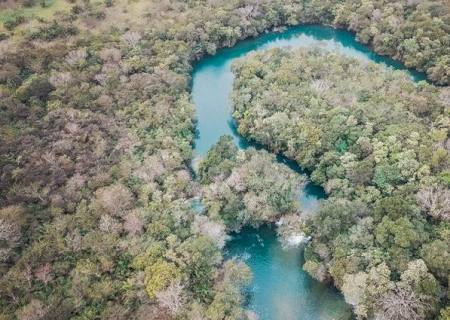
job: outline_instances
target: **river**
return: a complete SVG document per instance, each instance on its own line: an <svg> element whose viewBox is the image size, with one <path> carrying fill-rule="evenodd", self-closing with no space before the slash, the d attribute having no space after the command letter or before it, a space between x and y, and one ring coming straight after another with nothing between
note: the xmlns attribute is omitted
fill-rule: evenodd
<svg viewBox="0 0 450 320"><path fill-rule="evenodd" d="M302 248L283 248L278 240L274 231L269 225L257 230L247 227L233 237L226 246L227 256L240 258L248 264L253 273L253 280L249 289L248 308L258 314L260 320L334 320L348 319L351 313L349 307L336 289L324 285L313 279L302 270L303 258ZM196 107L198 136L195 142L195 155L202 156L223 134L231 135L240 148L247 148L250 144L236 132L232 117L231 95L233 83L232 63L251 52L280 47L318 47L339 52L345 55L368 61L382 63L392 68L406 70L402 64L387 57L378 55L357 41L352 33L323 26L309 25L292 27L280 33L266 33L256 38L242 41L233 47L219 50L216 55L205 57L196 64L192 76L192 98ZM320 200L324 195L322 189L309 183L300 193L300 205L305 210L314 210ZM280 156L279 161L284 163L300 174L303 172L293 163ZM425 75L416 71L408 70L413 80L425 80Z"/></svg>

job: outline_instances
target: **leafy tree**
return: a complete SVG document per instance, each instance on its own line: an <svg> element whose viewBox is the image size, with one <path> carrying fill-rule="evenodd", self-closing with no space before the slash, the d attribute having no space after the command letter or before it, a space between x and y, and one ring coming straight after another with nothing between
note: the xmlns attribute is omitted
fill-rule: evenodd
<svg viewBox="0 0 450 320"><path fill-rule="evenodd" d="M177 267L172 263L161 260L159 260L152 265L147 267L145 270L146 276L146 290L150 297L152 298L156 297L157 293L165 289L169 286L171 282L176 280L180 278L181 273Z"/></svg>
<svg viewBox="0 0 450 320"><path fill-rule="evenodd" d="M219 140L207 153L205 159L201 163L199 167L199 176L202 183L209 183L213 181L213 179L219 176L227 177L231 172L232 167L235 165L237 153L237 148L233 141L231 136L222 136Z"/></svg>

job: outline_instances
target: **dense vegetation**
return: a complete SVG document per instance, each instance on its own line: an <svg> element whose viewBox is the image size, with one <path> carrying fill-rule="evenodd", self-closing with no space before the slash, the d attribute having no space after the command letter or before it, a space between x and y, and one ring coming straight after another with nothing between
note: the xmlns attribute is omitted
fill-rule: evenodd
<svg viewBox="0 0 450 320"><path fill-rule="evenodd" d="M166 24L173 18L178 21L183 20L185 25L177 24L171 31L171 38L193 44L193 52L200 54L205 51L212 54L219 47L232 45L236 40L250 35L254 36L267 28L286 24L311 23L322 23L354 31L361 42L371 45L376 52L394 57L410 67L425 71L430 79L439 84L450 84L450 4L448 0L399 0L395 1L383 0L291 0L287 1L269 0L236 1L229 3L225 1L208 1L204 0L176 3L156 2L150 10L158 17L153 16L153 24L157 25L156 21ZM88 1L79 4L74 0L68 0L68 5L62 0L23 0L12 3L15 10L6 10L0 14L0 22L3 22L3 29L13 31L18 27L33 19L42 22L43 18L55 13L71 12L66 16L67 25L55 22L49 26L30 27L22 27L26 37L53 38L60 34L76 33L79 28L72 28L71 23L78 18L83 21L82 29L98 26L95 20L104 20L106 16L103 7L110 8L117 1L128 8L122 10L109 9L110 13L115 16L115 22L125 22L129 25L136 25L135 21L131 22L126 15L142 14L144 4L130 5L119 0ZM211 16L190 19L200 11ZM0 30L0 41L10 35ZM208 24L202 26L200 22L208 19ZM110 27L112 22L107 20L106 25ZM186 8L190 17L186 19ZM39 6L41 10L32 9ZM137 25L142 26L140 19Z"/></svg>
<svg viewBox="0 0 450 320"><path fill-rule="evenodd" d="M231 137L224 136L208 153L200 165L199 172L200 179L204 183L203 202L208 215L213 219L221 219L225 224L228 230L237 231L243 226L250 225L257 227L264 223L274 222L282 216L293 214L298 211L296 199L303 179L293 172L286 166L276 163L275 156L269 154L265 151L258 151L251 149L239 152Z"/></svg>
<svg viewBox="0 0 450 320"><path fill-rule="evenodd" d="M359 40L372 46L379 53L391 56L404 62L407 66L426 71L430 79L440 84L450 84L450 78L450 2L446 0L428 1L411 0L393 1L386 0L366 1L346 1L338 1L338 3L333 9L333 25L342 26L357 33Z"/></svg>
<svg viewBox="0 0 450 320"><path fill-rule="evenodd" d="M202 233L202 224L212 222L196 216L190 201L203 188L193 181L189 166L195 127L194 109L189 100L189 75L192 63L206 53L214 54L218 49L277 26L305 23L334 23L357 31L363 41L372 41L375 50L395 55L413 66L427 70L431 79L443 84L449 82L448 35L448 12L445 1L398 1L394 9L380 1L283 1L279 0L229 1L81 1L26 1L1 3L0 59L0 319L169 319L174 313L187 318L230 319L242 318L240 287L248 278L248 270L240 262L222 262L220 246L217 241ZM236 200L228 193L221 195L205 192L211 211L223 216L228 229L236 228L220 210L235 204L239 206L243 223L261 223L291 210L292 203L286 200L292 191L288 184L275 199L265 199L258 184L249 188L267 208L265 217L253 216L243 192L238 192ZM446 245L446 228L435 228L430 247L437 251ZM412 33L416 43L409 42L408 50L400 54L394 49ZM248 161L272 162L264 156L250 153ZM369 3L379 8L374 19L367 15ZM381 40L391 35L395 40L386 41L389 50L380 47ZM225 188L220 180L205 180L201 182ZM353 21L345 21L345 9L354 15ZM253 184L251 175L245 175L245 183ZM401 28L389 27L396 18ZM278 183L269 175L264 183ZM207 169L205 177L214 175L214 169ZM239 160L237 168L245 167L245 160ZM374 21L378 27L374 28L368 21ZM450 175L442 170L443 178Z"/></svg>
<svg viewBox="0 0 450 320"><path fill-rule="evenodd" d="M244 318L239 288L248 278L248 271L243 265L233 262L222 263L220 245L203 233L211 225L208 220L196 218L190 200L198 191L189 170L194 132L193 107L189 102L188 87L190 62L207 51L214 52L216 47L234 44L238 39L257 34L273 25L287 23L279 14L287 10L282 3L263 4L255 18L247 15L238 3L209 5L198 3L156 1L148 4L136 3L141 12L136 23L130 24L120 7L92 6L87 2L73 5L70 15L39 24L36 30L20 30L2 43L0 83L1 87L1 254L0 307L2 319L83 319L168 318L175 314L188 318L229 319Z"/></svg>
<svg viewBox="0 0 450 320"><path fill-rule="evenodd" d="M305 230L314 237L307 249L305 269L320 281L332 280L342 291L348 303L354 305L356 314L362 318L397 319L436 319L439 307L448 304L448 284L450 272L450 182L448 178L450 166L450 92L448 88L437 88L424 82L416 85L406 73L390 70L381 66L318 50L275 50L254 54L233 66L236 77L233 96L234 114L241 134L291 158L310 171L312 180L324 187L329 197L323 203L319 211L306 224Z"/></svg>

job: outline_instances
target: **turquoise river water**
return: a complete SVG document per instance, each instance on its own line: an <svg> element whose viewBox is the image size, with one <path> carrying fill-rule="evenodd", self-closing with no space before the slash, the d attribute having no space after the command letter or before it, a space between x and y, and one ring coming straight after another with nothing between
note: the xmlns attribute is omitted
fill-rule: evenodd
<svg viewBox="0 0 450 320"><path fill-rule="evenodd" d="M268 226L256 230L247 227L229 241L226 248L228 256L244 260L250 267L254 275L248 294L248 308L258 314L260 320L342 320L351 318L350 308L336 289L319 283L302 270L303 253L301 248L283 248L272 227ZM241 58L251 52L278 47L320 47L360 59L384 64L395 69L406 69L403 65L389 58L377 55L367 47L356 41L352 33L323 26L308 25L289 28L282 33L266 33L256 38L242 41L233 47L220 50L216 55L205 57L196 64L192 77L192 98L196 107L198 136L195 143L195 151L198 156L204 155L211 146L216 143L221 135L230 134L241 148L246 148L251 144L237 133L231 115L232 108L230 98L233 83L232 64L236 59ZM309 183L300 193L300 204L303 209L313 210L324 195L322 189ZM301 168L279 155L278 160L302 175ZM422 80L426 77L421 73L408 70L414 80Z"/></svg>

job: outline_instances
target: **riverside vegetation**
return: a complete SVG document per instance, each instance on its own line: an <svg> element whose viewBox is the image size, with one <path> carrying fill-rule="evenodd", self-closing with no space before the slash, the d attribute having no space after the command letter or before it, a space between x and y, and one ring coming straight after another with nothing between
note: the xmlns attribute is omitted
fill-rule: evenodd
<svg viewBox="0 0 450 320"><path fill-rule="evenodd" d="M201 184L193 181L190 166L195 125L194 109L189 99L189 75L194 61L221 48L276 27L306 23L332 24L355 31L363 42L370 43L376 51L394 56L411 66L426 71L430 79L439 84L448 84L450 80L448 1L268 1L113 1L95 2L74 0L63 3L61 11L44 9L52 3L27 1L12 4L14 8L1 12L0 61L0 319L168 319L176 317L194 319L238 319L252 316L244 312L241 288L250 277L248 268L241 262L223 260L221 248L227 232L247 223L258 225L297 210L292 199L297 181L275 163L267 153L252 150L237 154L223 138L201 165ZM367 283L384 272L392 272L383 292L408 295L411 287L420 307L419 315L429 310L431 316L446 300L448 232L441 206L447 190L440 186L449 180L444 139L447 118L438 116L440 102L433 88L424 85L420 94L411 89L412 116L421 118L411 142L399 140L414 151L401 155L406 163L406 177L390 177L381 185L394 195L385 203L382 195L377 211L360 199L347 199L353 184L341 189L345 199L325 205L309 228L318 232L309 251L309 270L316 275L332 276L345 293L345 274ZM433 163L419 173L431 184L403 183L414 166L412 154L433 131L435 139L425 155L430 155ZM370 317L376 303L394 301L388 294L382 300L362 285L357 287L362 293L353 300L358 315ZM380 244L362 247L357 237L336 236L345 228L357 234L371 236L375 227L385 232ZM365 261L355 262L353 269L346 269L346 253L353 250L352 259L376 256L380 264L367 275L360 270ZM208 213L200 217L192 207L190 199L203 193ZM411 196L417 187L423 187L421 210L430 214L426 221ZM340 255L326 249L334 238L339 239ZM412 206L411 216L406 217L397 209ZM36 15L24 14L20 6L34 8ZM215 159L225 157L229 166L221 168ZM329 272L330 263L338 259L341 267ZM326 211L340 211L345 218L336 218ZM284 183L269 173L277 169ZM437 105L427 113L428 99ZM427 164L428 158L420 156L415 162ZM397 256L392 265L385 253ZM264 211L255 211L255 204L263 206ZM265 166L253 172L255 163ZM229 149L225 155L218 151L222 147ZM442 317L448 318L449 311L442 310ZM275 197L263 190L276 190ZM41 16L38 4L47 12ZM415 122L402 121L411 127Z"/></svg>
<svg viewBox="0 0 450 320"><path fill-rule="evenodd" d="M234 113L240 133L278 153L282 153L310 171L312 181L323 186L328 196L317 213L306 220L303 229L312 236L313 240L306 250L304 268L313 276L321 281L332 281L343 293L347 302L353 305L356 315L362 318L393 319L436 319L440 307L448 303L448 283L450 271L450 227L449 132L450 90L422 82L415 84L406 73L320 50L288 50L275 49L254 54L232 66L236 76L233 93ZM445 320L447 310L441 311Z"/></svg>

